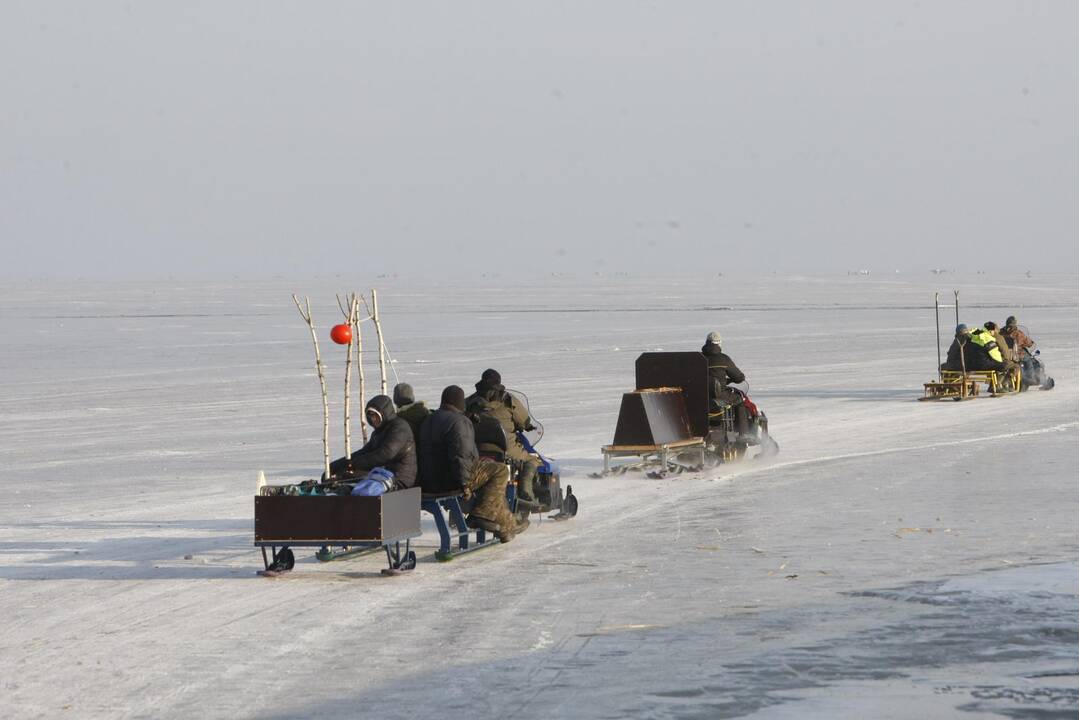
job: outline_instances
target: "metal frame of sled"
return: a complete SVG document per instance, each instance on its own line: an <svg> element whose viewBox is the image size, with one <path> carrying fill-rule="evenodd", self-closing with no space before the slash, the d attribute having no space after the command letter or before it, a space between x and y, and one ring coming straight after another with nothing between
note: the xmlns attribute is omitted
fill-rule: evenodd
<svg viewBox="0 0 1079 720"><path fill-rule="evenodd" d="M389 567L382 571L386 575L414 569L417 557L411 547L411 539L421 535L420 518L421 493L419 488L409 488L375 496L306 496L280 495L255 497L254 545L261 549L264 565L263 575L290 571L296 562L291 547L319 547L346 546L353 549L378 550L384 548ZM270 548L269 558L265 548Z"/></svg>
<svg viewBox="0 0 1079 720"><path fill-rule="evenodd" d="M448 562L456 556L495 544L500 544L499 540L493 536L488 539L486 530L479 528L469 528L466 523L465 512L462 504L463 496L455 492L440 494L425 494L422 499L421 510L429 513L433 516L440 539L439 549L435 553L435 558L440 562ZM447 519L447 514L457 528L451 531ZM456 547L453 545L456 536Z"/></svg>
<svg viewBox="0 0 1079 720"><path fill-rule="evenodd" d="M678 471L692 468L672 460L672 455L675 457L687 451L697 451L699 458L698 467L704 467L706 443L703 438L697 437L660 444L620 445L606 445L601 447L604 463L603 476L659 464L659 472ZM636 462L612 465L612 458L638 457Z"/></svg>
<svg viewBox="0 0 1079 720"><path fill-rule="evenodd" d="M1021 367L1017 366L1005 375L1010 377L1011 384L1009 388L1001 379L1004 373L991 370L970 370L965 372L949 370L941 371L940 380L924 383L924 396L919 400L932 400L943 399L964 400L976 397L980 394L980 386L985 385L990 395L994 397L1015 394L1021 391L1022 376Z"/></svg>

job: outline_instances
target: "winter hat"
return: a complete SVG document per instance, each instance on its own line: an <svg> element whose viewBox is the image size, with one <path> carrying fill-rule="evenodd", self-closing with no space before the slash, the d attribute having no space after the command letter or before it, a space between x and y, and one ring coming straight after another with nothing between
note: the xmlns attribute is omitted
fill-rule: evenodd
<svg viewBox="0 0 1079 720"><path fill-rule="evenodd" d="M955 335L970 335L970 330L966 324L960 324L956 326Z"/></svg>
<svg viewBox="0 0 1079 720"><path fill-rule="evenodd" d="M399 383L394 387L393 394L393 400L395 405L401 407L415 402L415 398L414 391L411 385L407 383Z"/></svg>
<svg viewBox="0 0 1079 720"><path fill-rule="evenodd" d="M1006 320L1006 327L1017 327L1017 320L1015 316L1009 316Z"/></svg>
<svg viewBox="0 0 1079 720"><path fill-rule="evenodd" d="M481 380L492 384L501 384L501 376L498 371L489 368L482 373Z"/></svg>
<svg viewBox="0 0 1079 720"><path fill-rule="evenodd" d="M708 334L706 339L706 343L717 345L721 345L722 339L721 335L719 331L713 331Z"/></svg>
<svg viewBox="0 0 1079 720"><path fill-rule="evenodd" d="M452 406L463 412L465 409L465 396L462 388L452 384L444 389L441 396L441 404L444 406Z"/></svg>

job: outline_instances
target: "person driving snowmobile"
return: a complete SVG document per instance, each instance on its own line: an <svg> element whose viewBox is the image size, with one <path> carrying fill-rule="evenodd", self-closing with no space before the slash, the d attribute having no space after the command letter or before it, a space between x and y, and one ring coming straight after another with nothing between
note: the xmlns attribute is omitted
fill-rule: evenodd
<svg viewBox="0 0 1079 720"><path fill-rule="evenodd" d="M1019 325L1015 316L1009 316L1001 332L1015 356L1015 360L1021 366L1022 382L1024 387L1035 386L1040 386L1044 389L1050 389L1055 386L1055 381L1047 375L1044 366L1036 356L1040 352L1035 349L1036 343Z"/></svg>
<svg viewBox="0 0 1079 720"><path fill-rule="evenodd" d="M742 395L728 386L731 383L740 383L745 381L745 376L729 356L721 351L722 336L717 330L709 333L701 350L709 362L709 398L713 411L718 411L723 405L730 404L733 408L736 432L744 436L748 431L748 415Z"/></svg>
<svg viewBox="0 0 1079 720"><path fill-rule="evenodd" d="M528 411L515 396L508 392L501 383L501 375L495 369L486 369L482 375L480 380L475 386L476 392L466 400L466 412L475 418L486 413L496 418L502 426L506 434L507 446L506 454L518 468L517 476L519 500L526 503L535 502L534 480L541 461L526 450L517 438L517 431L525 432L534 429Z"/></svg>
<svg viewBox="0 0 1079 720"><path fill-rule="evenodd" d="M1021 361L1025 356L1024 350L1028 351L1036 345L1033 339L1022 330L1018 325L1016 316L1009 316L1006 320L1005 326L1001 331L1007 345L1011 348L1016 359Z"/></svg>

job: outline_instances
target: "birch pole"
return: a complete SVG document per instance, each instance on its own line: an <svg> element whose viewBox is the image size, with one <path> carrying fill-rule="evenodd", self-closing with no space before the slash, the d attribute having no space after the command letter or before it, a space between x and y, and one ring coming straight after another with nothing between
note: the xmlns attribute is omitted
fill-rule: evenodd
<svg viewBox="0 0 1079 720"><path fill-rule="evenodd" d="M344 409L343 414L345 457L351 457L351 368L353 356L353 344L350 340L347 352L344 385ZM348 306L347 311L339 295L337 298L338 304L349 327L355 329L358 325L357 321L358 301L354 293L346 295Z"/></svg>
<svg viewBox="0 0 1079 720"><path fill-rule="evenodd" d="M313 322L310 301L309 297L305 297L305 304L302 305L297 295L293 293L292 297L296 306L302 317L309 327L314 345L316 360L316 367L322 393L323 409L323 433L324 467L326 477L330 478L329 430L329 413L327 389L315 326Z"/></svg>
<svg viewBox="0 0 1079 720"><path fill-rule="evenodd" d="M359 395L361 404L366 403L365 384L365 373L364 369L361 322L356 315L354 318L353 331L357 357L357 367L359 386ZM361 434L365 445L368 438L367 430L366 414L361 411L360 420ZM363 301L365 308L367 305L366 300L361 296L357 299ZM358 298L353 294L354 300Z"/></svg>
<svg viewBox="0 0 1079 720"><path fill-rule="evenodd" d="M387 395L387 375L386 370L384 345L378 309L377 290L371 289L372 303L372 313L376 331L379 354L379 363L381 378L381 394Z"/></svg>

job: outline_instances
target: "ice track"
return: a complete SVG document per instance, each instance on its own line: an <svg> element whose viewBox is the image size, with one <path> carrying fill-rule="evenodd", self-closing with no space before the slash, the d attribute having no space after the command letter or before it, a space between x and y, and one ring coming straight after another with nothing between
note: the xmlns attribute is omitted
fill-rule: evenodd
<svg viewBox="0 0 1079 720"><path fill-rule="evenodd" d="M967 321L991 320L1013 307L1041 343L1058 388L1007 398L933 404L915 402L934 365L930 281L771 277L701 281L559 278L509 297L505 313L486 313L492 294L428 285L379 286L397 372L428 399L450 381L467 386L488 365L526 392L548 431L542 448L561 460L582 506L576 521L539 524L510 544L440 565L431 561L434 539L425 536L419 569L410 576L381 579L377 557L320 566L301 553L298 572L271 581L253 576L261 561L251 543L251 492L258 467L278 482L309 477L319 465L321 418L308 338L287 293L310 291L324 326L337 317L332 290L277 284L137 286L5 287L0 395L0 608L9 623L0 645L6 714L15 717L422 717L454 713L493 718L956 717L1068 718L1078 715L1079 637L1075 465L1079 401L1074 382L1079 278L979 278L961 290L972 306ZM694 348L715 327L722 330L783 448L778 458L661 480L630 476L591 481L640 350ZM328 356L330 387L340 387L337 359ZM336 450L341 401L331 396ZM64 297L93 301L94 318Z"/></svg>

